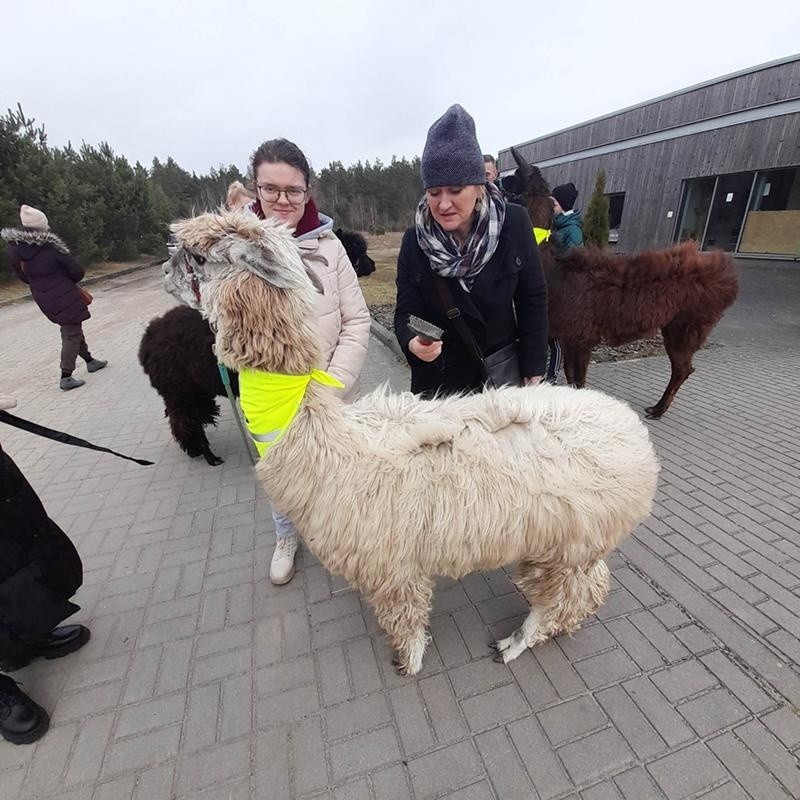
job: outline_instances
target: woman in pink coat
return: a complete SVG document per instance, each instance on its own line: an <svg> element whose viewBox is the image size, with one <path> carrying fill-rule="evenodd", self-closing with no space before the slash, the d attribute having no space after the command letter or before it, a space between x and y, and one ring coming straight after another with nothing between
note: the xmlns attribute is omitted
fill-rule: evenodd
<svg viewBox="0 0 800 800"><path fill-rule="evenodd" d="M256 199L250 206L250 210L262 219L276 219L294 228L304 262L315 273L324 289L324 294L316 295L317 317L322 348L323 362L320 366L344 384L345 388L340 391L345 401L352 401L357 393L357 382L367 351L370 327L370 316L358 283L356 274L341 243L333 231L333 220L317 210L310 189L310 168L302 151L293 143L285 139L275 139L263 143L252 156L252 171L256 186ZM294 576L294 561L297 548L297 536L293 523L273 507L277 541L271 563L270 578L274 584L286 584Z"/></svg>

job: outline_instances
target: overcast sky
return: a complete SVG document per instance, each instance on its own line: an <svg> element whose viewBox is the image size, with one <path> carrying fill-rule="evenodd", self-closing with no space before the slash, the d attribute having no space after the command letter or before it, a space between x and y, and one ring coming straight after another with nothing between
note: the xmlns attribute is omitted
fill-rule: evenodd
<svg viewBox="0 0 800 800"><path fill-rule="evenodd" d="M419 0L252 2L248 0L141 0L41 0L3 4L3 34L0 49L0 110L22 104L25 113L45 125L52 145L109 142L117 152L148 165L153 157L173 156L184 168L201 172L220 164L234 163L244 168L251 152L262 140L282 135L297 142L317 170L334 160L345 162L421 153L428 127L451 103L460 102L475 118L482 149L488 153L685 86L797 52L800 48L800 1L708 0L605 2L574 0L562 3Z"/></svg>

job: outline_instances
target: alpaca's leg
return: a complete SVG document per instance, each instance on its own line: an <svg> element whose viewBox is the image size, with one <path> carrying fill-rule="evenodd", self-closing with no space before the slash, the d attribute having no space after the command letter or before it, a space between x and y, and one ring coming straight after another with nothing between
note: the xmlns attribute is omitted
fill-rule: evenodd
<svg viewBox="0 0 800 800"><path fill-rule="evenodd" d="M562 352L563 366L566 382L568 386L574 386L574 375L573 358L574 348L570 345L562 341Z"/></svg>
<svg viewBox="0 0 800 800"><path fill-rule="evenodd" d="M525 651L528 647L532 646L539 641L540 614L537 608L532 606L528 615L520 627L514 631L509 637L490 643L490 647L498 652L493 659L498 662L507 663L515 659Z"/></svg>
<svg viewBox="0 0 800 800"><path fill-rule="evenodd" d="M671 363L671 377L663 395L657 404L645 409L647 418L656 419L662 416L670 406L682 384L693 372L692 359L694 354L702 345L711 329L711 325L692 325L673 321L662 329L665 348Z"/></svg>
<svg viewBox="0 0 800 800"><path fill-rule="evenodd" d="M396 658L393 662L400 674L412 676L420 671L424 654L429 638L427 627L432 597L432 582L428 579L421 579L418 583L395 586L385 586L367 598L375 613L379 623L388 636L396 654Z"/></svg>
<svg viewBox="0 0 800 800"><path fill-rule="evenodd" d="M168 405L165 410L170 423L172 434L183 450L192 458L203 456L209 465L215 466L223 463L223 459L216 456L211 449L203 427L208 424L216 424L216 419L219 413L219 406L213 398L198 396L189 404L182 404L178 406Z"/></svg>
<svg viewBox="0 0 800 800"><path fill-rule="evenodd" d="M573 363L572 367L573 375L573 379L572 384L577 388L583 388L585 384L591 353L591 348L584 347L573 351Z"/></svg>
<svg viewBox="0 0 800 800"><path fill-rule="evenodd" d="M495 660L507 663L520 655L528 647L532 647L560 633L569 633L578 629L582 621L600 606L608 592L610 576L604 560L600 559L583 567L541 564L527 561L520 562L517 585L532 607L521 627L505 639L500 640L491 646L498 651Z"/></svg>
<svg viewBox="0 0 800 800"><path fill-rule="evenodd" d="M562 343L563 364L566 380L568 385L578 388L582 388L585 384L586 376L591 355L591 347L587 347L573 344Z"/></svg>

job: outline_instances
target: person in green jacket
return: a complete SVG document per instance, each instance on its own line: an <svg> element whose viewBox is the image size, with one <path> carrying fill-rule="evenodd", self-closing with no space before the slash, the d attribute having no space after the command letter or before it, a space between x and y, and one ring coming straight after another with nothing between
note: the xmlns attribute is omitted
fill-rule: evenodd
<svg viewBox="0 0 800 800"><path fill-rule="evenodd" d="M574 208L578 193L574 183L570 182L555 187L552 191L552 197L554 208L554 215L552 223L552 239L554 243L556 256L562 256L573 246L583 246L582 216L580 211ZM552 384L556 384L562 364L562 351L558 340L548 338L549 356L545 380Z"/></svg>
<svg viewBox="0 0 800 800"><path fill-rule="evenodd" d="M573 182L557 186L552 191L552 197L554 205L554 213L552 228L560 254L566 252L570 247L583 245L582 217L580 210L573 208L579 194Z"/></svg>

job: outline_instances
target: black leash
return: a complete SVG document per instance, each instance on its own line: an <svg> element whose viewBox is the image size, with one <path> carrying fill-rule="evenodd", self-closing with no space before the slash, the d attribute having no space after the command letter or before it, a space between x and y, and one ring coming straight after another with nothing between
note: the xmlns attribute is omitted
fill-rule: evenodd
<svg viewBox="0 0 800 800"><path fill-rule="evenodd" d="M154 462L124 455L107 448L93 444L87 441L63 432L57 431L23 419L2 410L0 414L0 421L7 424L25 431L65 444L108 453L126 460L132 461L143 466L153 465Z"/></svg>

